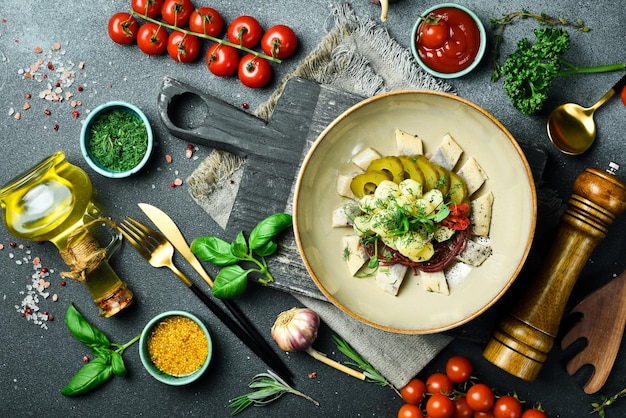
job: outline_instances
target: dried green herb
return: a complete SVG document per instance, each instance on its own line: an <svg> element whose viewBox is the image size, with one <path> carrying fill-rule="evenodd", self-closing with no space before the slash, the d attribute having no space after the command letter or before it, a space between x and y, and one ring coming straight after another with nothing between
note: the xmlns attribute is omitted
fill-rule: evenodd
<svg viewBox="0 0 626 418"><path fill-rule="evenodd" d="M106 169L119 172L130 170L139 164L145 155L148 144L148 134L145 124L137 115L120 110L113 110L99 116L90 127L87 145L88 151L96 163Z"/></svg>

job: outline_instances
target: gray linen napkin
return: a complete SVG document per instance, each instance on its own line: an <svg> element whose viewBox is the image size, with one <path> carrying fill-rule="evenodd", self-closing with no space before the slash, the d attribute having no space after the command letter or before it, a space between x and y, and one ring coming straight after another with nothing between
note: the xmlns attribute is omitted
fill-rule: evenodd
<svg viewBox="0 0 626 418"><path fill-rule="evenodd" d="M288 79L295 76L311 80L366 97L393 90L414 89L450 91L450 86L435 79L420 69L414 62L409 51L403 48L373 19L359 19L346 2L336 7L332 15L333 27L314 51L290 74L283 80L270 99L256 110L256 115L268 120ZM396 334L371 327L347 315L327 301L294 294L300 303L316 311L324 322L366 359L396 387L401 388L437 355L453 338L442 334L418 335ZM206 188L207 176L212 176L210 167L220 168L215 163L215 158L224 159L224 152L212 154L188 179L189 190L194 200L206 210L222 227L226 221L216 219L215 208L216 194L219 186ZM215 175L215 178L236 178L243 168L239 163L232 166L234 176ZM291 212L291 198L286 206L286 212ZM232 203L225 203L222 208L232 207Z"/></svg>

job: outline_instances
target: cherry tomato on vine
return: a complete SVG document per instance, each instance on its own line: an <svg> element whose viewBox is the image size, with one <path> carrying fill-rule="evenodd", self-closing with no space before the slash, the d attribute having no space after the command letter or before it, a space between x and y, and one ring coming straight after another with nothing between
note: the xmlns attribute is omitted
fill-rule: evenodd
<svg viewBox="0 0 626 418"><path fill-rule="evenodd" d="M445 20L440 16L428 15L419 27L417 43L431 49L436 49L442 47L450 37L450 27L446 20Z"/></svg>
<svg viewBox="0 0 626 418"><path fill-rule="evenodd" d="M449 399L445 394L437 393L430 396L426 404L426 411L429 418L450 418L455 411L455 407L453 401Z"/></svg>
<svg viewBox="0 0 626 418"><path fill-rule="evenodd" d="M490 411L494 404L495 398L492 389L487 385L482 383L478 383L470 387L467 392L466 396L468 404L474 411L483 412Z"/></svg>
<svg viewBox="0 0 626 418"><path fill-rule="evenodd" d="M291 28L285 25L276 25L269 28L262 37L261 46L265 54L282 60L292 55L295 51L298 43L296 34Z"/></svg>
<svg viewBox="0 0 626 418"><path fill-rule="evenodd" d="M131 5L132 9L136 12L140 14L145 15L151 18L155 18L159 16L161 12L162 4L164 0L132 0Z"/></svg>
<svg viewBox="0 0 626 418"><path fill-rule="evenodd" d="M492 410L491 409L487 411L475 411L473 417L474 418L495 418Z"/></svg>
<svg viewBox="0 0 626 418"><path fill-rule="evenodd" d="M446 374L451 381L458 384L466 382L471 376L473 369L472 365L469 359L460 355L449 358L446 364Z"/></svg>
<svg viewBox="0 0 626 418"><path fill-rule="evenodd" d="M139 27L137 35L137 44L140 50L149 55L158 55L164 52L167 48L168 34L164 27L152 22L147 22Z"/></svg>
<svg viewBox="0 0 626 418"><path fill-rule="evenodd" d="M176 61L183 63L188 63L194 61L200 53L200 41L196 36L183 33L179 31L174 31L169 35L167 50L170 57Z"/></svg>
<svg viewBox="0 0 626 418"><path fill-rule="evenodd" d="M547 417L546 413L539 409L534 408L532 409L527 410L522 414L522 418L547 418Z"/></svg>
<svg viewBox="0 0 626 418"><path fill-rule="evenodd" d="M506 395L501 397L496 400L493 409L495 418L521 418L522 414L522 408L521 404L518 399L510 395Z"/></svg>
<svg viewBox="0 0 626 418"><path fill-rule="evenodd" d="M469 406L465 397L462 396L457 398L453 401L455 409L453 414L451 418L473 418L474 412Z"/></svg>
<svg viewBox="0 0 626 418"><path fill-rule="evenodd" d="M624 105L626 106L626 86L624 86L621 91L621 99Z"/></svg>
<svg viewBox="0 0 626 418"><path fill-rule="evenodd" d="M136 19L127 12L118 12L111 16L108 25L108 34L113 41L119 44L128 44L134 42L136 39L139 26Z"/></svg>
<svg viewBox="0 0 626 418"><path fill-rule="evenodd" d="M161 16L165 22L171 25L179 27L187 24L194 9L194 7L191 0L164 0L161 9Z"/></svg>
<svg viewBox="0 0 626 418"><path fill-rule="evenodd" d="M216 37L220 35L224 26L223 18L217 10L209 7L201 7L195 9L190 16L189 23L190 30L194 32L211 36Z"/></svg>
<svg viewBox="0 0 626 418"><path fill-rule="evenodd" d="M272 70L271 66L267 60L252 54L248 54L242 58L239 64L238 71L238 76L241 82L246 86L252 88L260 88L265 86L270 80L272 74Z"/></svg>
<svg viewBox="0 0 626 418"><path fill-rule="evenodd" d="M233 43L248 48L253 48L258 44L262 37L263 31L261 24L254 17L245 15L235 18L228 27L227 34L228 40Z"/></svg>
<svg viewBox="0 0 626 418"><path fill-rule="evenodd" d="M451 393L453 389L453 382L449 379L447 375L443 373L434 373L427 378L426 385L427 393L434 394L442 393L447 394Z"/></svg>
<svg viewBox="0 0 626 418"><path fill-rule="evenodd" d="M409 404L407 403L402 406L399 410L397 416L399 418L423 418L423 415L420 409L417 405Z"/></svg>
<svg viewBox="0 0 626 418"><path fill-rule="evenodd" d="M239 58L238 50L232 46L216 43L209 48L206 57L206 63L208 68L214 75L222 77L227 77L236 72L238 68Z"/></svg>
<svg viewBox="0 0 626 418"><path fill-rule="evenodd" d="M400 391L401 396L404 401L409 404L418 405L422 400L424 396L426 389L426 385L421 379L417 378L412 378Z"/></svg>

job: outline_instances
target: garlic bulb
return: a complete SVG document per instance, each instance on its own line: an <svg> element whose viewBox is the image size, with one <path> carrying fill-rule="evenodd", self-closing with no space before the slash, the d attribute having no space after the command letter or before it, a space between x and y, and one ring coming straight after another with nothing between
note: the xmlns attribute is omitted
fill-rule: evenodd
<svg viewBox="0 0 626 418"><path fill-rule="evenodd" d="M310 348L317 337L318 329L320 325L320 319L316 312L307 308L294 308L281 313L277 318L271 329L271 334L276 343L282 350L287 352L300 351L305 351Z"/></svg>

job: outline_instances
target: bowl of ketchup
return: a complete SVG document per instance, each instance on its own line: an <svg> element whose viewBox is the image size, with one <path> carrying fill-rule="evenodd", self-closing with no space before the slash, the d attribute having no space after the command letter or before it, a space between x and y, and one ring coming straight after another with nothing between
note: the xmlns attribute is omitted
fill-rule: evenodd
<svg viewBox="0 0 626 418"><path fill-rule="evenodd" d="M411 43L412 52L416 60L423 69L434 76L442 78L456 78L468 74L478 65L484 54L486 47L486 35L484 27L479 18L470 10L460 5L449 3L443 3L434 6L424 11L413 27Z"/></svg>

